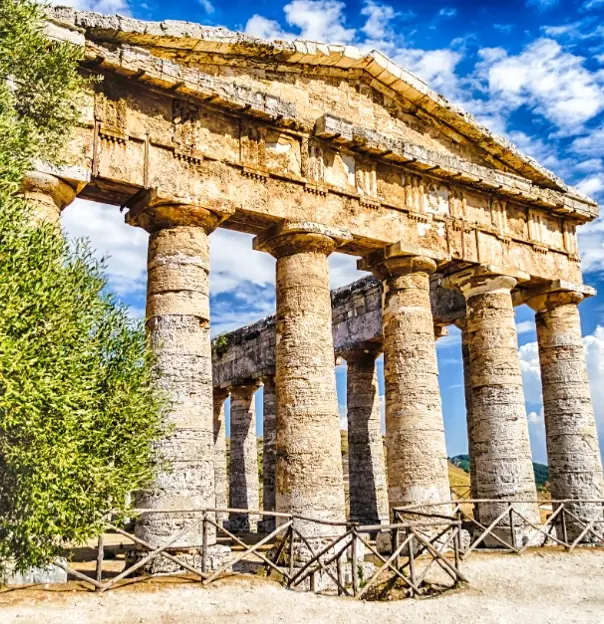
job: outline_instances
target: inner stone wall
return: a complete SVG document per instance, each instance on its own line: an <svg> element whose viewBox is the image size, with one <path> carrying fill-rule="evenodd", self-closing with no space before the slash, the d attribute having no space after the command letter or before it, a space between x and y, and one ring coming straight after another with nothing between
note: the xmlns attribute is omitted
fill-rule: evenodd
<svg viewBox="0 0 604 624"><path fill-rule="evenodd" d="M226 387L240 384L244 381L274 375L275 317L271 316L216 338L213 342L213 383L215 387ZM332 319L335 357L348 351L375 343L380 344L382 339L381 285L374 277L365 277L351 284L332 291ZM433 316L437 325L448 325L465 315L464 297L456 291L440 286L437 278L432 280L431 287L431 297Z"/></svg>

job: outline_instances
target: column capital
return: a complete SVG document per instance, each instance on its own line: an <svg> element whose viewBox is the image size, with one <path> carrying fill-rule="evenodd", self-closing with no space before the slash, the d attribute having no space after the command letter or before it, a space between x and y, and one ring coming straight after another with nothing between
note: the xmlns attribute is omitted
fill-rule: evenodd
<svg viewBox="0 0 604 624"><path fill-rule="evenodd" d="M463 332L466 330L467 324L467 318L468 317L464 316L458 318L453 321L453 323L459 330Z"/></svg>
<svg viewBox="0 0 604 624"><path fill-rule="evenodd" d="M431 252L427 254L424 250L411 245L400 243L396 243L383 249L378 250L360 259L357 264L358 269L372 272L377 279L384 280L390 277L397 277L406 275L411 273L422 272L430 274L436 271L439 262L443 262L447 259L445 255Z"/></svg>
<svg viewBox="0 0 604 624"><path fill-rule="evenodd" d="M575 291L558 291L539 295L526 299L525 303L537 313L541 313L549 311L564 305L572 304L577 305L584 299L584 295L582 293Z"/></svg>
<svg viewBox="0 0 604 624"><path fill-rule="evenodd" d="M215 386L213 389L213 401L216 402L220 402L220 403L224 402L229 395L229 391L226 387Z"/></svg>
<svg viewBox="0 0 604 624"><path fill-rule="evenodd" d="M340 246L352 240L351 236L347 229L329 227L318 223L306 221L298 222L282 221L266 230L253 239L253 249L268 252L276 258L280 258L302 252L318 252L328 255Z"/></svg>
<svg viewBox="0 0 604 624"><path fill-rule="evenodd" d="M53 222L57 222L63 209L67 206L72 203L76 196L76 191L69 183L54 175L46 172L36 171L30 171L24 176L21 186L21 193L25 199L30 201L36 206L36 213L41 220L45 220Z"/></svg>
<svg viewBox="0 0 604 624"><path fill-rule="evenodd" d="M208 234L215 230L220 224L234 213L235 209L226 202L209 202L203 205L190 198L181 198L162 193L157 189L143 189L121 207L129 209L125 219L129 225L140 227L151 233L164 229L182 226L197 227L204 229Z"/></svg>
<svg viewBox="0 0 604 624"><path fill-rule="evenodd" d="M442 285L447 288L455 288L461 291L465 298L468 299L476 295L497 292L511 292L515 288L518 283L530 280L530 275L521 271L510 269L503 269L499 267L488 265L483 266L472 267L447 276L442 280Z"/></svg>
<svg viewBox="0 0 604 624"><path fill-rule="evenodd" d="M581 284L576 284L561 280L556 280L523 291L518 293L514 300L516 304L526 303L530 307L536 312L541 312L553 309L562 305L571 304L577 305L583 300L596 294L596 290L592 287Z"/></svg>
<svg viewBox="0 0 604 624"><path fill-rule="evenodd" d="M340 354L342 358L348 362L362 360L377 359L382 351L381 345L376 343L367 343L344 351Z"/></svg>
<svg viewBox="0 0 604 624"><path fill-rule="evenodd" d="M445 337L449 335L448 325L447 324L439 323L434 323L434 332L435 340L438 340L440 338Z"/></svg>
<svg viewBox="0 0 604 624"><path fill-rule="evenodd" d="M229 391L232 399L243 398L249 398L257 391L261 384L260 380L249 380L244 383L230 386Z"/></svg>

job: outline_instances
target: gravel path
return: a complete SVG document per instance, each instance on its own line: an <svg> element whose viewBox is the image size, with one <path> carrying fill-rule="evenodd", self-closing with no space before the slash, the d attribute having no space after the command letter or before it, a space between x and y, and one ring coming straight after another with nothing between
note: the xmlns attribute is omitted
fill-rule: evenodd
<svg viewBox="0 0 604 624"><path fill-rule="evenodd" d="M102 595L78 591L20 590L0 593L0 623L5 624L124 624L275 623L383 624L413 622L438 624L468 622L492 623L527 622L533 624L557 622L600 623L604 621L604 551L583 550L571 554L535 552L521 556L503 555L478 555L464 564L463 569L470 579L471 587L430 599L380 603L361 603L351 600L293 592L252 577L229 578L205 589L193 584L177 584L172 581L131 585Z"/></svg>

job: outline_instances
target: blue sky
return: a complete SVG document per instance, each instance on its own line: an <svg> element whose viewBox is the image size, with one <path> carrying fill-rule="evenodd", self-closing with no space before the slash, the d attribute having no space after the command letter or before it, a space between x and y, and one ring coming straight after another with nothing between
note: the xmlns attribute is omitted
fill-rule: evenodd
<svg viewBox="0 0 604 624"><path fill-rule="evenodd" d="M175 0L170 3L146 0L74 0L68 3L79 8L152 20L179 19L238 30L267 38L303 38L356 45L365 50L378 49L423 78L432 87L468 110L493 130L510 138L524 151L586 193L604 203L604 0L521 0L469 2L443 2L428 0L420 3L320 0L267 1ZM212 235L211 307L214 333L240 326L271 313L274 309L274 261L267 255L251 251L250 236L220 230ZM88 235L101 254L110 253L109 274L111 285L138 316L144 308L146 233L125 226L117 209L78 201L64 212L63 222L70 235ZM601 443L604 447L604 218L583 228L580 237L586 281L603 293L581 305L583 330ZM448 452L452 455L467 451L459 334L453 329L451 335L438 341L437 346ZM546 461L540 386L533 313L524 307L517 309L517 322L533 454L536 461ZM356 259L335 254L331 259L332 286L340 286L362 276L355 268ZM340 409L345 414L345 367L336 368ZM261 415L261 390L257 398Z"/></svg>

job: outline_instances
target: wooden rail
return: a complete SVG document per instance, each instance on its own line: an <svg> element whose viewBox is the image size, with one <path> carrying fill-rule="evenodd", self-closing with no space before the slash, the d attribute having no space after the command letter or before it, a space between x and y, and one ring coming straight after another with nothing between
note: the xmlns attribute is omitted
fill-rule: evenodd
<svg viewBox="0 0 604 624"><path fill-rule="evenodd" d="M570 552L579 546L604 547L604 499L529 500L465 499L451 502L401 506L393 509L393 522L402 522L413 518L418 521L457 520L465 530L469 540L464 548L460 548L462 561L479 549L498 548L500 552L522 553L529 547L559 546ZM502 511L487 525L481 522L479 514L466 512L468 505L479 509L480 504L496 504ZM526 509L532 505L539 513L539 522L527 517Z"/></svg>
<svg viewBox="0 0 604 624"><path fill-rule="evenodd" d="M232 571L241 561L252 562L264 569L266 576L276 575L287 588L349 596L359 599L386 599L395 594L401 597L418 596L455 587L466 580L459 568L461 560L460 545L461 521L455 518L431 518L403 520L386 525L370 525L325 521L302 516L245 509L141 509L134 511L135 516L172 513L191 514L183 528L160 545L150 543L108 521L105 527L130 540L137 556L114 578L103 579L105 540L100 536L97 546L96 569L91 578L67 565L63 568L75 578L88 584L93 591L104 592L117 587L122 579L147 578L139 575L152 561L163 558L172 564L175 570L167 575L189 574L204 586ZM241 537L216 521L216 513L243 513L260 516L276 517L279 524L276 529L250 546ZM233 553L217 569L209 570L208 532L212 527L221 535L244 549ZM193 532L199 534L200 526L203 538L197 552L200 556L200 565L192 565L189 547L185 554L172 546ZM378 533L381 543L392 544L391 553L385 555L373 539ZM436 580L428 574L439 567L441 572ZM267 553L260 550L270 544L275 546Z"/></svg>

